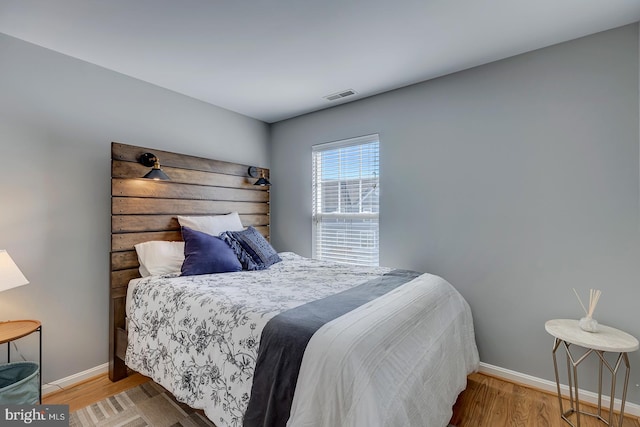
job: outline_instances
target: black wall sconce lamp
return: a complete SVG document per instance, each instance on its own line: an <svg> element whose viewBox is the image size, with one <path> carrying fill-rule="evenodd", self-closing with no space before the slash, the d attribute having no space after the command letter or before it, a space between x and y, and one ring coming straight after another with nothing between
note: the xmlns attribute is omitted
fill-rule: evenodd
<svg viewBox="0 0 640 427"><path fill-rule="evenodd" d="M170 180L170 178L164 173L160 167L159 160L154 154L150 153L144 153L138 158L139 162L145 166L153 168L142 178L157 180Z"/></svg>
<svg viewBox="0 0 640 427"><path fill-rule="evenodd" d="M265 175L264 170L261 170L259 179L254 183L254 185L265 186L269 186L272 184L266 179ZM256 167L252 166L248 168L248 172L249 176L254 178L258 177L258 170Z"/></svg>

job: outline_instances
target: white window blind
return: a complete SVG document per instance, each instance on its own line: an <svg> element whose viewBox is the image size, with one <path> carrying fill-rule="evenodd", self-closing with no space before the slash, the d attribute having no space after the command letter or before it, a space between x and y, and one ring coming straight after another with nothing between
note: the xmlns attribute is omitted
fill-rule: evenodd
<svg viewBox="0 0 640 427"><path fill-rule="evenodd" d="M379 202L379 138L377 134L313 146L313 170L312 174L313 196L313 258L359 265L377 266L379 262L379 234L378 230Z"/></svg>

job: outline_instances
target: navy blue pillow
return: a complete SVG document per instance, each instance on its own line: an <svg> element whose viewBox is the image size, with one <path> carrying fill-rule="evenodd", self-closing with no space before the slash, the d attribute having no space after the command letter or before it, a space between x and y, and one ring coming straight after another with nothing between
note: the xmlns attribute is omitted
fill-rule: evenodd
<svg viewBox="0 0 640 427"><path fill-rule="evenodd" d="M224 240L232 248L245 270L262 270L282 260L277 253L265 238L254 228L250 226L246 229L242 231L227 231L220 234L220 238Z"/></svg>
<svg viewBox="0 0 640 427"><path fill-rule="evenodd" d="M183 276L242 271L242 266L231 247L224 241L217 237L182 226L182 234L185 245L185 259L180 270Z"/></svg>

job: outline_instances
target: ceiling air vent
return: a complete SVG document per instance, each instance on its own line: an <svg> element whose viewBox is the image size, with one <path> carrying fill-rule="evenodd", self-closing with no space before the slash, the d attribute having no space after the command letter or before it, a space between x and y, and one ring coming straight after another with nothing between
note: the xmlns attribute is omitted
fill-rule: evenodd
<svg viewBox="0 0 640 427"><path fill-rule="evenodd" d="M323 97L329 101L333 101L344 98L350 96L354 95L357 93L352 89L349 89L341 91L340 92L325 96Z"/></svg>

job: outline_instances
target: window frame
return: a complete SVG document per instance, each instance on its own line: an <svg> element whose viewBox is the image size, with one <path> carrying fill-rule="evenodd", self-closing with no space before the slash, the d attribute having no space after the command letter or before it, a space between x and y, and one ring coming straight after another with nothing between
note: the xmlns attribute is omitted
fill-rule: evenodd
<svg viewBox="0 0 640 427"><path fill-rule="evenodd" d="M379 266L380 245L379 242L380 186L380 138L378 133L313 145L312 148L312 239L312 258L319 259L318 248L318 227L322 218L330 218L334 217L338 219L344 218L369 220L374 219L376 224L375 235L372 239L375 250L375 263L360 263L346 260L337 262L358 265L364 265ZM377 168L375 172L376 180L375 184L378 195L377 206L378 212L366 213L368 212L350 213L320 213L316 212L318 204L317 198L320 196L316 182L317 178L317 161L316 157L318 153L373 143L377 143L377 155L375 164ZM362 198L358 198L360 204ZM352 246L355 248L364 246Z"/></svg>

